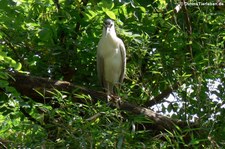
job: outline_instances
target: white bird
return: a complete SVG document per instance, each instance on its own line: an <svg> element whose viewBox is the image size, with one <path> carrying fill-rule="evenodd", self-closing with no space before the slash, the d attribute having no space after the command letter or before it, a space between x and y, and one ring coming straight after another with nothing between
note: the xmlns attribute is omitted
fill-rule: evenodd
<svg viewBox="0 0 225 149"><path fill-rule="evenodd" d="M97 66L98 76L101 84L106 91L107 93L107 99L109 99L111 95L115 94L115 85L120 84L122 83L124 78L126 65L126 52L125 47L123 41L119 38L117 36L115 30L114 21L110 19L106 19L104 22L103 30L102 32L102 36L98 44L97 53Z"/></svg>

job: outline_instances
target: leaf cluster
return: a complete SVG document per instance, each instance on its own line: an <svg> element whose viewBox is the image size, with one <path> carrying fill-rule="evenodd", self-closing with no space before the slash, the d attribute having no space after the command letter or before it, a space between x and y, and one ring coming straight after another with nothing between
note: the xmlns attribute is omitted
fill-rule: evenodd
<svg viewBox="0 0 225 149"><path fill-rule="evenodd" d="M0 137L9 140L15 140L9 146L13 147L18 146L36 148L46 147L53 148L57 147L100 148L164 148L169 147L178 148L181 143L186 147L202 147L206 138L213 138L210 142L216 142L212 146L223 146L225 131L223 127L225 123L224 119L225 79L225 50L224 11L213 6L186 6L176 13L173 9L180 3L172 0L168 1L162 0L149 1L125 0L118 1L96 0L48 0L44 1L36 0L0 0L0 98L1 128ZM121 88L120 95L124 100L155 109L164 114L170 113L173 118L185 121L195 121L201 124L201 128L207 131L207 137L204 138L193 136L188 143L180 137L189 129L163 133L164 139L152 136L149 142L149 133L154 136L154 132L140 131L132 131L133 124L146 122L139 116L125 119L122 111L110 108L103 103L99 102L93 105L71 103L69 93L62 93L57 90L53 91L55 103L60 107L38 103L27 97L23 96L8 84L9 72L19 71L33 75L53 79L69 81L96 90L100 90L96 74L96 48L102 32L102 21L106 18L115 19L117 35L124 41L127 51L127 69L125 81ZM78 95L88 101L88 95ZM93 120L88 120L94 116L98 116ZM170 139L175 137L175 141Z"/></svg>

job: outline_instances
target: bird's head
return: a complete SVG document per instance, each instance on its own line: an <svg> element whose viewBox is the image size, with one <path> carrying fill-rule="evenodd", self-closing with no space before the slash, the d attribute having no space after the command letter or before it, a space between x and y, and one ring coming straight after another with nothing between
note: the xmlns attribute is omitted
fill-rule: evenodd
<svg viewBox="0 0 225 149"><path fill-rule="evenodd" d="M109 35L113 36L111 35L116 35L115 30L114 21L110 19L106 19L104 22L103 33L103 35L107 36Z"/></svg>

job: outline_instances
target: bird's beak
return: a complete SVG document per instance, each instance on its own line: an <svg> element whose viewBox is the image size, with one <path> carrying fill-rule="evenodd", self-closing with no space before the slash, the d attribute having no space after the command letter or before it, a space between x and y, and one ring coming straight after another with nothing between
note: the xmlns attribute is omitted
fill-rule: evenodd
<svg viewBox="0 0 225 149"><path fill-rule="evenodd" d="M111 25L109 24L105 24L105 35L108 35L110 33Z"/></svg>
<svg viewBox="0 0 225 149"><path fill-rule="evenodd" d="M110 27L109 26L105 26L105 35L108 35L110 31Z"/></svg>
<svg viewBox="0 0 225 149"><path fill-rule="evenodd" d="M109 34L110 30L110 27L108 25L106 28L106 34Z"/></svg>

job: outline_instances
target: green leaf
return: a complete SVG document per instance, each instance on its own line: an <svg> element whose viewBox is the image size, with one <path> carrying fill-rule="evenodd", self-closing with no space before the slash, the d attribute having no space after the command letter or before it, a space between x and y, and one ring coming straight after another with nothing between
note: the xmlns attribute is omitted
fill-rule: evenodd
<svg viewBox="0 0 225 149"><path fill-rule="evenodd" d="M0 72L0 79L4 79L4 80L8 79L8 77L7 73L3 72Z"/></svg>
<svg viewBox="0 0 225 149"><path fill-rule="evenodd" d="M139 6L140 10L145 13L146 11L145 7Z"/></svg>
<svg viewBox="0 0 225 149"><path fill-rule="evenodd" d="M51 37L51 33L49 29L50 28L41 28L43 29L39 30L38 34L40 39L43 41L48 42L49 42L49 41Z"/></svg>
<svg viewBox="0 0 225 149"><path fill-rule="evenodd" d="M0 61L4 60L4 58L1 54L0 57Z"/></svg>
<svg viewBox="0 0 225 149"><path fill-rule="evenodd" d="M2 59L3 61L5 57L7 57L6 53L1 51L0 52L0 62Z"/></svg>
<svg viewBox="0 0 225 149"><path fill-rule="evenodd" d="M15 70L19 71L22 67L21 63L18 62L18 63L14 60L11 58L7 56L8 57L4 57L4 58L5 63L9 64L9 66L14 68Z"/></svg>
<svg viewBox="0 0 225 149"><path fill-rule="evenodd" d="M107 16L114 20L116 20L116 16L114 12L109 10L107 10L104 12L108 15Z"/></svg>
<svg viewBox="0 0 225 149"><path fill-rule="evenodd" d="M14 64L13 67L14 69L18 71L21 70L22 66L22 64L18 62L19 63Z"/></svg>
<svg viewBox="0 0 225 149"><path fill-rule="evenodd" d="M113 1L105 0L103 0L102 3L103 6L101 7L103 7L110 10L114 7L114 5Z"/></svg>
<svg viewBox="0 0 225 149"><path fill-rule="evenodd" d="M124 141L124 136L121 135L118 140L117 147L117 149L122 149Z"/></svg>
<svg viewBox="0 0 225 149"><path fill-rule="evenodd" d="M88 10L88 12L84 14L85 18L88 20L90 20L94 18L97 14L96 12L92 10Z"/></svg>
<svg viewBox="0 0 225 149"><path fill-rule="evenodd" d="M121 13L125 16L127 17L128 16L127 9L126 5L125 4L121 6L120 9Z"/></svg>

